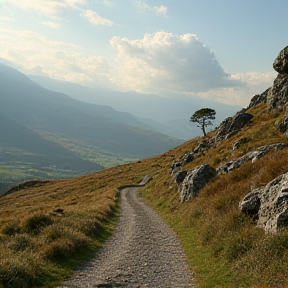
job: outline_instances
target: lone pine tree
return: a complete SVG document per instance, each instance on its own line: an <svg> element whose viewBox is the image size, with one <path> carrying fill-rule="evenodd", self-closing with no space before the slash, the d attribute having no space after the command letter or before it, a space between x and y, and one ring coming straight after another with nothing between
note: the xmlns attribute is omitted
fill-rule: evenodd
<svg viewBox="0 0 288 288"><path fill-rule="evenodd" d="M206 127L210 125L213 125L213 120L215 119L216 111L210 108L203 108L201 109L196 111L190 118L190 122L195 122L199 124L197 126L201 128L204 134L205 137L206 135L205 127Z"/></svg>

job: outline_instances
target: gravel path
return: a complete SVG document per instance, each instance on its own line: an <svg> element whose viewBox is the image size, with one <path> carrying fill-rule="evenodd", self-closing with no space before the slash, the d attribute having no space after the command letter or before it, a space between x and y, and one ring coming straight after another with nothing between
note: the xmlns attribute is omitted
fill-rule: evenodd
<svg viewBox="0 0 288 288"><path fill-rule="evenodd" d="M183 252L179 241L168 226L156 212L145 204L138 196L139 188L133 188L126 188L121 191L121 198L122 200L120 220L116 228L116 233L102 249L97 257L91 261L74 275L70 280L65 283L65 287L75 287L79 288L86 287L151 287L180 288L195 287L192 283L192 272L187 268L187 264L184 259L185 256Z"/></svg>

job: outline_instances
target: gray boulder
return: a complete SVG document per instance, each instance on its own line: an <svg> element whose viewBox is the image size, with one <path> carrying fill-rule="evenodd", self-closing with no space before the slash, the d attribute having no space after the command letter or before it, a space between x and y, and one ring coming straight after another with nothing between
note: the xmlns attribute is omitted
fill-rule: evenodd
<svg viewBox="0 0 288 288"><path fill-rule="evenodd" d="M244 137L240 139L234 143L233 144L232 149L233 151L239 149L239 147L243 144L247 143L251 141L251 139L247 137Z"/></svg>
<svg viewBox="0 0 288 288"><path fill-rule="evenodd" d="M285 105L288 101L288 74L278 74L272 86L269 90L267 96L267 105L268 111L270 111L274 109L278 109L282 110L285 106Z"/></svg>
<svg viewBox="0 0 288 288"><path fill-rule="evenodd" d="M279 228L288 228L288 173L287 173L280 176L269 183L263 190L260 196L260 206L258 214L259 219L257 223L259 227L263 227L266 232L270 232L275 233Z"/></svg>
<svg viewBox="0 0 288 288"><path fill-rule="evenodd" d="M181 201L182 203L190 198L199 196L200 191L209 181L211 179L216 175L216 172L214 168L207 164L198 167L192 170L188 171L188 172L181 186L180 187L180 195Z"/></svg>
<svg viewBox="0 0 288 288"><path fill-rule="evenodd" d="M283 74L287 74L288 72L288 46L286 46L278 55L273 64L273 67L278 73Z"/></svg>
<svg viewBox="0 0 288 288"><path fill-rule="evenodd" d="M244 197L242 201L240 202L239 207L242 212L249 215L257 215L259 211L260 205L260 196L262 192L262 189L255 189Z"/></svg>
<svg viewBox="0 0 288 288"><path fill-rule="evenodd" d="M187 171L183 170L184 171L178 171L174 173L173 172L173 176L177 184L179 184L183 182L187 174Z"/></svg>
<svg viewBox="0 0 288 288"><path fill-rule="evenodd" d="M284 115L284 119L278 123L277 122L277 127L280 131L280 132L284 133L287 137L288 135L288 106L286 103L286 111Z"/></svg>
<svg viewBox="0 0 288 288"><path fill-rule="evenodd" d="M229 138L238 133L245 125L249 123L249 122L253 117L254 116L250 114L245 112L245 109L242 109L240 112L236 113L233 117L229 117L227 118L222 122L217 130L217 133L215 137L215 143L217 143L221 141Z"/></svg>
<svg viewBox="0 0 288 288"><path fill-rule="evenodd" d="M259 95L255 95L250 101L250 103L248 107L248 109L257 105L261 103L267 103L267 96L270 88L266 90L266 91Z"/></svg>
<svg viewBox="0 0 288 288"><path fill-rule="evenodd" d="M269 90L267 97L267 103L269 112L270 111L274 109L283 109L283 108L288 101L287 102L288 94L288 46L281 51L275 60L273 64L273 68L279 73L278 75L274 81L273 85Z"/></svg>
<svg viewBox="0 0 288 288"><path fill-rule="evenodd" d="M243 156L235 160L227 162L219 166L216 170L218 174L225 174L231 172L231 171L241 167L245 162L251 161L253 162L261 158L272 150L279 150L283 149L288 146L288 144L284 143L276 143L278 144L274 144L263 146L254 151L250 152Z"/></svg>
<svg viewBox="0 0 288 288"><path fill-rule="evenodd" d="M278 230L284 228L288 228L288 172L276 178L269 183L263 188L255 190L246 195L239 205L242 212L251 215L256 215L258 219L257 226L265 229L265 232L270 233L274 233Z"/></svg>

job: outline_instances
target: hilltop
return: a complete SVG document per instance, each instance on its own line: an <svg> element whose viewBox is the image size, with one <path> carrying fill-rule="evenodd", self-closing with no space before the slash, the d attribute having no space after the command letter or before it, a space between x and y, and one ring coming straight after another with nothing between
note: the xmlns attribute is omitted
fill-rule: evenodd
<svg viewBox="0 0 288 288"><path fill-rule="evenodd" d="M146 174L154 177L143 189L143 195L148 203L158 211L174 230L181 240L191 268L195 273L195 279L199 287L288 287L288 246L287 217L288 205L287 194L288 150L287 146L288 116L287 104L288 90L288 48L286 47L275 60L274 67L279 74L270 88L266 91L253 97L249 106L223 121L219 127L205 137L195 138L162 154L136 162L114 167L92 174L71 179L43 182L36 182L16 187L7 194L0 198L0 245L1 255L0 270L2 284L6 287L18 287L24 283L30 287L34 285L47 287L70 274L75 267L88 258L92 251L96 251L111 230L118 212L119 196L117 187L128 184L139 183Z"/></svg>

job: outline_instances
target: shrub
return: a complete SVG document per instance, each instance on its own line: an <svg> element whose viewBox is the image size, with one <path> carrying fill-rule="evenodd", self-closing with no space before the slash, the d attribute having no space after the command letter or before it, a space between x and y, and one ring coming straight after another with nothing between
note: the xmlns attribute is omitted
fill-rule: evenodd
<svg viewBox="0 0 288 288"><path fill-rule="evenodd" d="M28 233L35 234L35 235L40 233L40 232L43 228L52 224L53 222L52 218L49 215L41 213L37 213L33 215L24 220L23 224L24 230Z"/></svg>
<svg viewBox="0 0 288 288"><path fill-rule="evenodd" d="M238 235L234 237L235 238L230 237L228 244L226 248L225 255L228 261L231 262L233 261L244 254L250 250L251 250L253 241L246 235Z"/></svg>
<svg viewBox="0 0 288 288"><path fill-rule="evenodd" d="M17 234L19 235L15 235L13 240L8 244L8 248L9 248L15 251L23 251L27 249L27 248L31 248L33 247L33 243L31 237L28 236L30 235L24 234Z"/></svg>
<svg viewBox="0 0 288 288"><path fill-rule="evenodd" d="M37 277L41 272L41 266L33 258L33 260L26 256L28 255L23 255L20 257L15 257L8 259L0 259L0 286L1 284L6 288L29 288L34 286Z"/></svg>
<svg viewBox="0 0 288 288"><path fill-rule="evenodd" d="M7 223L2 229L2 233L5 235L10 236L15 235L15 234L20 232L21 230L19 224L20 223L15 221L11 221Z"/></svg>
<svg viewBox="0 0 288 288"><path fill-rule="evenodd" d="M48 260L62 260L66 258L74 253L78 250L86 247L88 242L87 237L80 232L75 231L67 227L56 224L54 224L44 229L43 231L43 235L48 243L46 244L42 253L44 258Z"/></svg>

